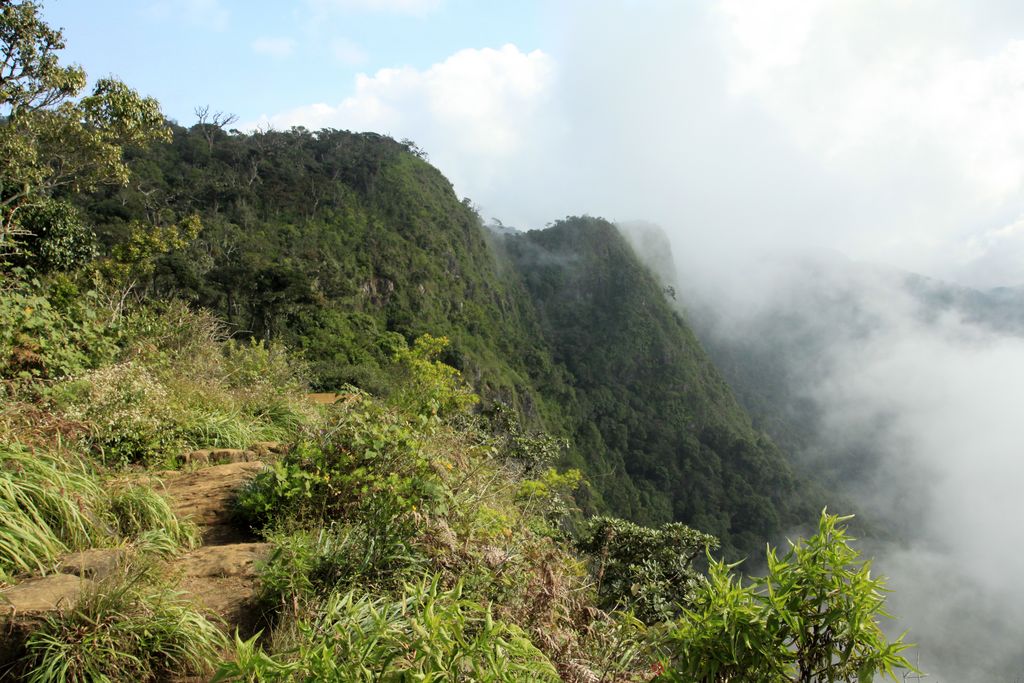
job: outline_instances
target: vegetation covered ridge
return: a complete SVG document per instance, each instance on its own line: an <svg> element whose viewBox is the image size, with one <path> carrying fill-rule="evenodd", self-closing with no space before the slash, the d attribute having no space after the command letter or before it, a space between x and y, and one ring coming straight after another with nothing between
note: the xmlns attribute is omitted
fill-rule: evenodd
<svg viewBox="0 0 1024 683"><path fill-rule="evenodd" d="M0 86L0 603L2 676L32 681L231 680L730 681L870 680L911 666L880 629L885 587L852 547L841 518L822 512L816 532L781 555L769 549L767 576L748 582L712 554L719 545L730 554L773 533L801 508L793 478L768 442L756 435L657 283L607 221L574 217L541 232L504 238L489 235L472 209L411 143L338 131L232 133L204 115L190 130L163 122L157 103L108 78L84 94L85 71L58 63L64 37L41 21L36 2L0 2L0 38L8 62ZM252 480L218 483L218 525L232 524L248 549L254 622L225 611L181 567L198 565L205 579L227 573L174 497L174 482L222 469L202 468L214 449L253 454L257 443L262 462L241 464ZM312 389L340 390L343 400L318 406L305 395ZM658 487L678 476L681 502L677 507ZM44 583L67 589L50 602L38 590ZM658 366L671 383L648 388ZM608 339L606 355L585 339ZM649 524L607 516L617 510Z"/></svg>

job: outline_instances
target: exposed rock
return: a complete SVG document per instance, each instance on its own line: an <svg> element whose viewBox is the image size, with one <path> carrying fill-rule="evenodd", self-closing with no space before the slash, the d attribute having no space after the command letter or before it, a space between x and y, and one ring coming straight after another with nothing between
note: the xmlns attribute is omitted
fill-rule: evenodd
<svg viewBox="0 0 1024 683"><path fill-rule="evenodd" d="M229 633L237 628L244 637L258 629L262 614L257 602L258 594L257 563L268 558L272 544L264 543L239 543L235 544L202 547L177 561L173 568L183 574L179 589L192 596L208 615L224 625Z"/></svg>
<svg viewBox="0 0 1024 683"><path fill-rule="evenodd" d="M234 462L214 466L187 473L173 472L163 474L166 497L170 499L174 513L183 519L188 519L199 525L205 543L209 545L250 539L250 535L239 529L234 523L232 512L233 503L239 489L243 486L264 466L261 462Z"/></svg>
<svg viewBox="0 0 1024 683"><path fill-rule="evenodd" d="M272 455L285 455L290 450L290 446L284 443L273 441L265 441L255 443L250 446L250 450L256 454L256 459L268 457Z"/></svg>
<svg viewBox="0 0 1024 683"><path fill-rule="evenodd" d="M225 448L221 449L202 449L186 453L183 457L184 465L199 465L204 466L214 464L223 464L254 461L258 459L259 455L257 451L249 449L234 449Z"/></svg>
<svg viewBox="0 0 1024 683"><path fill-rule="evenodd" d="M121 548L93 548L67 555L60 561L59 570L65 574L70 574L92 579L103 579L114 573L125 557L126 551Z"/></svg>
<svg viewBox="0 0 1024 683"><path fill-rule="evenodd" d="M39 626L45 618L71 607L82 593L92 585L91 580L68 574L55 574L28 580L0 591L0 679L7 680L4 670L24 655L24 644L29 634Z"/></svg>
<svg viewBox="0 0 1024 683"><path fill-rule="evenodd" d="M22 616L44 615L72 606L84 589L92 585L92 581L75 575L59 573L43 577L28 580L0 591L0 619L16 619Z"/></svg>

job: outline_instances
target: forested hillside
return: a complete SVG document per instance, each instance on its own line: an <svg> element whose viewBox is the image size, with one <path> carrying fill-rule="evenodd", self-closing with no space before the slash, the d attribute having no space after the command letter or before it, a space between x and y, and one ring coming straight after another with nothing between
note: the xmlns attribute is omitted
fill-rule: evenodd
<svg viewBox="0 0 1024 683"><path fill-rule="evenodd" d="M613 224L595 218L570 218L544 230L506 238L506 246L523 277L556 362L567 370L573 392L561 400L577 451L585 458L585 467L613 510L648 524L681 519L746 549L780 532L780 526L810 518L808 489L801 490L782 454L765 435L757 433L683 319L668 304L664 287L637 257Z"/></svg>
<svg viewBox="0 0 1024 683"><path fill-rule="evenodd" d="M173 142L136 149L129 159L138 183L78 200L96 227L109 270L129 279L149 297L178 297L215 311L233 326L236 336L276 340L303 351L314 370L314 385L329 391L350 383L372 392L387 389L381 371L399 343L427 333L450 338L444 360L464 372L481 394L488 414L507 404L530 427L568 438L563 461L584 468L592 487L584 505L647 523L683 521L721 537L726 548L754 551L784 527L808 521L822 501L799 485L784 458L765 436L757 434L685 323L666 302L667 293L612 225L599 219L571 218L540 231L502 236L485 230L468 202L459 202L447 180L410 144L375 135L333 131L229 133L208 123L174 130ZM194 216L202 228L167 248L141 239L139 226L154 220L182 223Z"/></svg>

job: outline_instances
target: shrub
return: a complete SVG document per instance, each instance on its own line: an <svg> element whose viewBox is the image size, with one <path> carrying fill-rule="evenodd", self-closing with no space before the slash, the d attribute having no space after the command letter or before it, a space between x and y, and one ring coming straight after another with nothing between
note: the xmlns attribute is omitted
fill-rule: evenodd
<svg viewBox="0 0 1024 683"><path fill-rule="evenodd" d="M422 447L417 425L365 396L358 403L342 412L312 440L301 442L286 456L263 471L238 496L238 510L255 527L287 519L298 520L316 527L326 520L345 520L363 523L374 535L374 543L387 547L398 539L403 541L415 533L417 516L426 512L443 510L446 503L446 492Z"/></svg>
<svg viewBox="0 0 1024 683"><path fill-rule="evenodd" d="M157 308L143 308L133 313L125 325L126 361L89 372L57 385L49 394L68 419L89 423L92 431L90 445L107 465L141 464L174 466L182 452L199 447L244 448L258 441L288 440L316 417L316 410L305 400L301 366L284 349L259 343L241 344L225 341L223 325L207 313L171 303Z"/></svg>
<svg viewBox="0 0 1024 683"><path fill-rule="evenodd" d="M396 380L390 396L391 403L408 414L444 418L463 415L480 400L462 379L458 370L437 360L449 343L449 339L425 334L415 340L412 348L401 347L395 353L393 361Z"/></svg>
<svg viewBox="0 0 1024 683"><path fill-rule="evenodd" d="M335 523L312 531L275 532L268 536L275 549L259 570L263 602L279 608L303 613L309 604L315 604L332 593L357 586L382 588L393 586L422 564L421 559L401 543L384 546L378 542L375 534L363 525Z"/></svg>
<svg viewBox="0 0 1024 683"><path fill-rule="evenodd" d="M849 518L822 513L816 535L793 544L781 560L770 547L767 555L768 575L745 586L730 574L731 566L712 561L708 579L702 582L668 641L670 656L665 680L715 682L750 680L782 683L792 681L874 681L878 675L897 680L896 669L916 670L900 653L912 646L903 642L903 635L889 643L876 618L884 615L884 580L870 576L870 562L861 562L842 523Z"/></svg>
<svg viewBox="0 0 1024 683"><path fill-rule="evenodd" d="M692 567L693 560L707 549L717 547L717 539L679 523L670 523L657 528L643 527L622 519L606 517L590 519L582 530L576 546L589 556L597 588L599 604L606 609L632 608L640 619L647 623L662 621L677 615L682 605L689 603L692 592L698 585L699 573Z"/></svg>
<svg viewBox="0 0 1024 683"><path fill-rule="evenodd" d="M158 463L183 450L185 441L175 427L175 418L168 388L143 364L130 361L90 372L64 388L56 400L66 404L65 413L69 418L90 424L92 446L99 454L105 464L116 466L134 463Z"/></svg>
<svg viewBox="0 0 1024 683"><path fill-rule="evenodd" d="M7 276L0 275L0 378L59 378L93 368L112 359L116 352L117 326L110 311L99 305L99 296L95 290L80 292L67 278L56 278L45 285L24 270L16 269Z"/></svg>

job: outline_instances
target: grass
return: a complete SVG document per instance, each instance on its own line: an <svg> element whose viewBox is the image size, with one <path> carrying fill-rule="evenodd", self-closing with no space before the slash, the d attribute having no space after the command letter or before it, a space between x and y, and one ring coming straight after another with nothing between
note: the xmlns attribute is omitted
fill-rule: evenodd
<svg viewBox="0 0 1024 683"><path fill-rule="evenodd" d="M201 614L179 593L160 581L149 566L130 563L123 570L86 592L68 612L50 618L27 639L23 678L30 683L133 681L150 681L167 672L179 674L208 672L226 645L226 639L218 628Z"/></svg>
<svg viewBox="0 0 1024 683"><path fill-rule="evenodd" d="M176 547L193 548L199 545L200 541L199 529L195 524L178 519L165 498L149 487L135 483L126 483L111 489L108 503L110 512L116 524L118 534L123 538L143 538L147 533L158 530Z"/></svg>
<svg viewBox="0 0 1024 683"><path fill-rule="evenodd" d="M272 657L258 648L253 641L236 641L235 661L223 664L213 681L294 681L357 682L418 680L425 681L560 681L556 669L519 627L495 618L488 607L463 597L461 586L443 589L439 577L407 585L396 598L369 595L357 590L330 594L315 617L298 623L295 647Z"/></svg>
<svg viewBox="0 0 1024 683"><path fill-rule="evenodd" d="M195 526L178 520L165 499L149 487L138 483L104 482L81 461L68 454L61 455L42 449L29 449L18 444L0 443L0 582L12 582L17 575L48 573L64 553L99 546L110 546L124 542L153 541L151 532L160 531L162 545L170 545L170 551L197 545L198 532Z"/></svg>
<svg viewBox="0 0 1024 683"><path fill-rule="evenodd" d="M44 451L32 452L17 444L0 444L0 576L0 581L10 581L14 573L44 572L49 569L62 553L91 546L102 532L98 504L106 495L98 480L79 465Z"/></svg>

